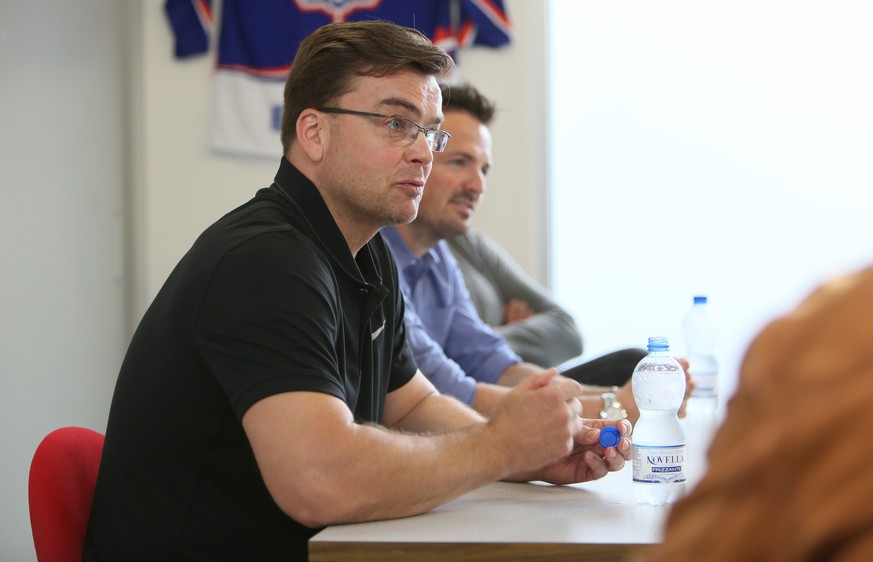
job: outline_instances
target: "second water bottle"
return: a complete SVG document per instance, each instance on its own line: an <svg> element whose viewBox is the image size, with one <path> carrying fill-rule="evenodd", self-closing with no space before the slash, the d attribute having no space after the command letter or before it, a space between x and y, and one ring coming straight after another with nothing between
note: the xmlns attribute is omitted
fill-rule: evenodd
<svg viewBox="0 0 873 562"><path fill-rule="evenodd" d="M683 321L683 333L687 347L687 353L686 358L690 365L689 373L698 384L692 396L713 399L718 397L718 364L714 350L718 332L717 321L715 315L709 306L707 296L693 296L693 305L686 315Z"/></svg>

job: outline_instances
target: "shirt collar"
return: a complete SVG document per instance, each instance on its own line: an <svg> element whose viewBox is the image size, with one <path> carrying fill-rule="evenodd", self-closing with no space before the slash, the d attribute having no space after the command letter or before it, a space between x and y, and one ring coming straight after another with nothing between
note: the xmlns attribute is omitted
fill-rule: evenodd
<svg viewBox="0 0 873 562"><path fill-rule="evenodd" d="M380 231L390 246L399 268L404 269L408 267L424 263L429 266L441 264L442 259L435 247L430 248L421 256L415 256L409 247L394 227L385 227Z"/></svg>
<svg viewBox="0 0 873 562"><path fill-rule="evenodd" d="M347 243L320 193L313 183L283 156L275 177L274 188L281 197L283 206L292 208L296 219L295 224L308 230L310 236L322 250L328 254L346 274L361 283L367 283ZM358 259L370 259L369 242L358 253Z"/></svg>
<svg viewBox="0 0 873 562"><path fill-rule="evenodd" d="M429 249L421 256L415 256L406 243L394 227L385 227L381 231L383 237L389 245L398 267L405 281L411 295L415 293L415 288L424 275L428 274L435 286L438 299L443 307L446 303L448 287L445 281L438 272L444 260L439 251L441 243Z"/></svg>

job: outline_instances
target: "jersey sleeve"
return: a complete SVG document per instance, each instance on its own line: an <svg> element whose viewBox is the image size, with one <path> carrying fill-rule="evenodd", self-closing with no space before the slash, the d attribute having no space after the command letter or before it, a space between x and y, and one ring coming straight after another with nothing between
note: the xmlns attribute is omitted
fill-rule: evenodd
<svg viewBox="0 0 873 562"><path fill-rule="evenodd" d="M213 20L211 0L165 0L164 9L169 21L175 42L174 55L178 58L183 58L208 52L209 37L212 32Z"/></svg>
<svg viewBox="0 0 873 562"><path fill-rule="evenodd" d="M511 25L502 0L461 0L461 19L458 31L458 44L463 47L474 45L480 45L494 47L504 46L511 42Z"/></svg>

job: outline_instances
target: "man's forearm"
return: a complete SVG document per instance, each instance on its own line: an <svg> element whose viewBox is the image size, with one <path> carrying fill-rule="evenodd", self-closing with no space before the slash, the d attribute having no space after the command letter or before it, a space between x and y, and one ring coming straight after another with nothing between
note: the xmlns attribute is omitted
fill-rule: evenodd
<svg viewBox="0 0 873 562"><path fill-rule="evenodd" d="M493 412L499 403L506 395L510 391L509 387L479 382L476 386L475 396L473 406L476 411L486 417L490 417Z"/></svg>
<svg viewBox="0 0 873 562"><path fill-rule="evenodd" d="M502 386L513 387L532 374L540 373L544 372L544 368L534 364L525 362L521 362L509 366L501 375L497 380L497 384Z"/></svg>
<svg viewBox="0 0 873 562"><path fill-rule="evenodd" d="M414 408L390 428L404 432L428 434L450 431L486 421L484 417L460 401L450 396L434 392L428 395L418 402Z"/></svg>
<svg viewBox="0 0 873 562"><path fill-rule="evenodd" d="M333 397L316 393L291 392L272 396L256 403L244 414L243 423L268 490L280 508L300 523L312 527L406 516L423 512L497 478L511 470L505 445L485 424L483 418L462 404L438 395L422 396L413 409L396 420L396 430L372 424L357 424L345 404ZM439 411L440 422L424 423L424 417ZM432 435L412 434L412 429ZM302 428L306 430L290 431L282 428Z"/></svg>
<svg viewBox="0 0 873 562"><path fill-rule="evenodd" d="M602 402L601 393L611 391L612 387L601 387L586 385L582 385L585 394L579 398L583 406L583 417L598 419L602 408ZM502 386L513 386L531 374L544 371L543 368L530 363L522 362L509 367L498 380L498 384ZM483 412L477 407L478 411Z"/></svg>
<svg viewBox="0 0 873 562"><path fill-rule="evenodd" d="M376 520L403 517L423 513L456 497L506 475L504 455L494 440L486 436L490 431L484 422L474 421L466 426L433 435L412 435L381 427L361 426L360 440L352 456L363 462L365 474L353 484L347 483L336 499L352 504L347 512L334 514L340 519L330 523ZM360 501L348 502L353 497Z"/></svg>
<svg viewBox="0 0 873 562"><path fill-rule="evenodd" d="M488 422L481 415L456 400L438 394L420 372L405 386L389 394L385 407L384 426L357 423L347 405L335 397L321 393L291 392L270 396L251 405L242 420L267 488L279 507L294 519L310 527L406 516L421 513L488 482L548 466L569 454L575 437L582 429L579 384L546 371L524 381L504 397ZM560 483L582 477L576 459L555 478Z"/></svg>

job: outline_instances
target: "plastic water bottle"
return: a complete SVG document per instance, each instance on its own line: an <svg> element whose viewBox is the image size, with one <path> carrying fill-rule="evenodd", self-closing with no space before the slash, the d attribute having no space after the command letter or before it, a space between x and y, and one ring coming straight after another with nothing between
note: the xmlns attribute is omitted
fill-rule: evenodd
<svg viewBox="0 0 873 562"><path fill-rule="evenodd" d="M686 443L684 431L678 420L677 413L685 394L685 376L682 367L669 353L669 343L666 337L649 337L648 342L648 355L639 362L632 375L632 388L640 415L632 434L633 448L633 479L636 502L657 505L674 502L684 496L686 489L685 461Z"/></svg>
<svg viewBox="0 0 873 562"><path fill-rule="evenodd" d="M689 363L689 374L693 377L697 384L692 396L712 399L716 399L718 394L718 363L714 353L718 329L716 317L708 304L706 296L693 296L693 305L686 315L683 322L683 334L686 344L687 354L686 358Z"/></svg>

